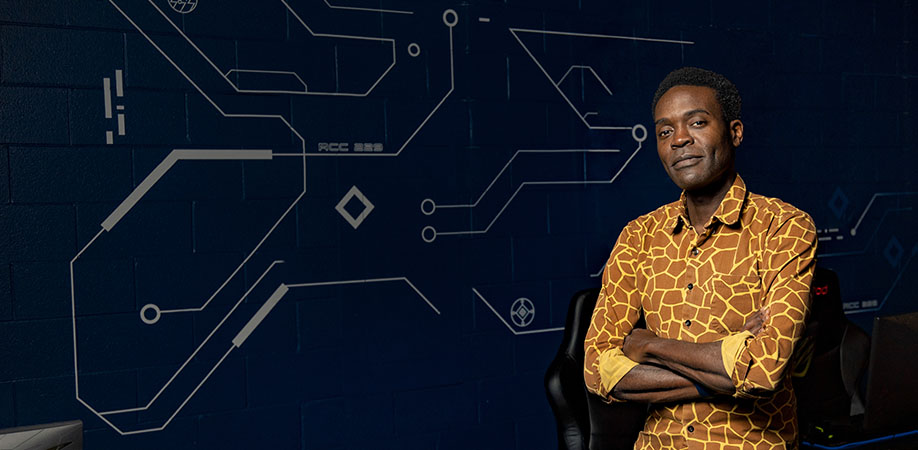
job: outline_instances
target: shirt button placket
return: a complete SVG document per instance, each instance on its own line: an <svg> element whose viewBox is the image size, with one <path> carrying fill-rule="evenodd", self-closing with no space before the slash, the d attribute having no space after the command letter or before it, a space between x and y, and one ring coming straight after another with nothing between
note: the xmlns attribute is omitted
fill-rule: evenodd
<svg viewBox="0 0 918 450"><path fill-rule="evenodd" d="M692 324L692 319L696 313L695 299L692 293L697 279L698 260L692 256L697 256L698 252L697 243L691 243L688 248L688 252L683 254L688 255L686 258L686 269L684 281L685 291L685 306L682 310L683 320L684 327L680 329L679 335L683 338L687 338L691 336L685 333L689 333L689 329Z"/></svg>

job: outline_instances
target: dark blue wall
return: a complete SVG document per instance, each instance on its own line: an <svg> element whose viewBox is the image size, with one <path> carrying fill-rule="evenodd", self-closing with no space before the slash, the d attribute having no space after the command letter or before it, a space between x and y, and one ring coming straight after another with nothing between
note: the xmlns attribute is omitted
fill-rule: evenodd
<svg viewBox="0 0 918 450"><path fill-rule="evenodd" d="M868 329L872 316L915 310L916 193L916 5L911 1L729 2L493 1L322 0L178 2L165 0L0 1L0 302L0 428L79 418L86 422L86 448L437 448L550 449L556 445L553 420L542 389L542 375L558 346L568 299L574 291L592 286L619 231L628 220L677 197L644 133L650 125L649 100L665 73L684 64L709 67L733 79L744 95L745 142L740 151L740 171L752 191L783 198L812 214L821 230L820 264L838 271L849 317Z"/></svg>

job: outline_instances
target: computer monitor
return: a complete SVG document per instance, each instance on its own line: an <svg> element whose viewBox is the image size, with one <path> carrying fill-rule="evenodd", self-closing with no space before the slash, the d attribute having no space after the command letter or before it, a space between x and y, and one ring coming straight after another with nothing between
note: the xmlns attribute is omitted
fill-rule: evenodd
<svg viewBox="0 0 918 450"><path fill-rule="evenodd" d="M918 376L918 357L915 353L918 348L918 312L882 317L875 317L871 342L871 349L867 377L866 408L863 421L864 431L875 431L894 432L918 429L918 387L914 384Z"/></svg>
<svg viewBox="0 0 918 450"><path fill-rule="evenodd" d="M0 430L0 450L82 450L83 433L82 420L71 421L4 429Z"/></svg>

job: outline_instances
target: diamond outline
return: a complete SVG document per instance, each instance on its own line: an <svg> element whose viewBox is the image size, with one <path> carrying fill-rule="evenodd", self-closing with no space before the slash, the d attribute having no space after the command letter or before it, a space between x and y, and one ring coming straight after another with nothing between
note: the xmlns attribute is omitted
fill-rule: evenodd
<svg viewBox="0 0 918 450"><path fill-rule="evenodd" d="M355 230L359 227L365 219L375 207L358 188L354 185L336 205L335 209ZM364 210L355 218L345 209L345 205L355 196L364 206Z"/></svg>
<svg viewBox="0 0 918 450"><path fill-rule="evenodd" d="M829 201L828 205L837 218L841 218L844 214L846 210L850 203L850 201L843 191L840 186L837 186L830 200Z"/></svg>
<svg viewBox="0 0 918 450"><path fill-rule="evenodd" d="M514 324L522 328L529 326L533 321L535 314L535 308L531 301L528 298L522 297L516 300L511 306L511 318ZM525 317L518 314L522 310L526 311Z"/></svg>
<svg viewBox="0 0 918 450"><path fill-rule="evenodd" d="M901 259L905 252L904 248L896 237L892 236L888 242L883 252L883 255L889 264L894 268L898 266Z"/></svg>

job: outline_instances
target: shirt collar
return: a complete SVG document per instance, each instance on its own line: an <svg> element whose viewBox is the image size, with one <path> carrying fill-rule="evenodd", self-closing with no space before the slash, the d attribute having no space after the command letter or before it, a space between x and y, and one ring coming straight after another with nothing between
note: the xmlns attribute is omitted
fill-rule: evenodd
<svg viewBox="0 0 918 450"><path fill-rule="evenodd" d="M738 173L734 181L711 220L716 220L728 226L732 226L739 222L746 196L746 185ZM673 234L677 233L681 230L682 226L690 224L688 217L686 205L686 194L684 190L676 204L676 218L671 230Z"/></svg>

